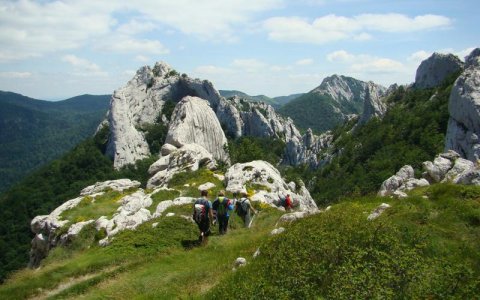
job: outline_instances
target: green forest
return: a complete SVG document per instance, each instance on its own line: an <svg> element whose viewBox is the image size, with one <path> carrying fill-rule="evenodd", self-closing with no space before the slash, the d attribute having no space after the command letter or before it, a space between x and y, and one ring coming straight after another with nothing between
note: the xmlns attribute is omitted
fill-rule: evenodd
<svg viewBox="0 0 480 300"><path fill-rule="evenodd" d="M100 96L84 95L61 101L55 102L32 99L18 94L0 91L0 192L4 191L13 184L35 169L61 156L87 137L92 136L98 125L104 117L109 105L110 95Z"/></svg>

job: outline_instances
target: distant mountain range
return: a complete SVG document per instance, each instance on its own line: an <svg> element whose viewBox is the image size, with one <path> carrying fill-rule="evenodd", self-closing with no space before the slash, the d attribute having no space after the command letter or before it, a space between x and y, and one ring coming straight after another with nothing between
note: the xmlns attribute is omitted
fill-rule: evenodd
<svg viewBox="0 0 480 300"><path fill-rule="evenodd" d="M271 105L277 109L304 94L302 93L294 94L286 96L282 96L271 98L267 96L263 95L252 96L240 91L234 90L219 90L220 95L226 98L237 96L253 102L264 102Z"/></svg>
<svg viewBox="0 0 480 300"><path fill-rule="evenodd" d="M384 87L372 83L368 83L346 76L333 75L324 79L320 85L311 91L292 100L283 106L278 110L281 114L292 118L297 126L303 129L310 128L317 132L323 132L331 129L347 120L352 116L362 114L365 101L367 97L372 97L385 94L386 90ZM368 90L373 88L377 92L369 94Z"/></svg>
<svg viewBox="0 0 480 300"><path fill-rule="evenodd" d="M108 109L111 95L83 95L56 102L33 99L16 93L0 91L0 192L5 190L33 170L54 159L59 157L88 136L92 135Z"/></svg>

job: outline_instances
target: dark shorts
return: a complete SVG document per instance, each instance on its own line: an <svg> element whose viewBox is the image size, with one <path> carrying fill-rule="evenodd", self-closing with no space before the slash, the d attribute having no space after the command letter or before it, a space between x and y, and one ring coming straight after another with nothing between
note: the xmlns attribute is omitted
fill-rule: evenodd
<svg viewBox="0 0 480 300"><path fill-rule="evenodd" d="M197 224L199 228L200 232L202 232L206 235L209 235L210 233L210 223L208 219L207 219Z"/></svg>

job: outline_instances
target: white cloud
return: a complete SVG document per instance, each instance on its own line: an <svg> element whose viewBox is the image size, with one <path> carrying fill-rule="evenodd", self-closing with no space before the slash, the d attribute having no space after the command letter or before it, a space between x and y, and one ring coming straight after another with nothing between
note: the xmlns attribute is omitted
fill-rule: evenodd
<svg viewBox="0 0 480 300"><path fill-rule="evenodd" d="M150 58L146 56L142 55L138 55L135 57L135 61L142 62L142 63L149 62L150 60Z"/></svg>
<svg viewBox="0 0 480 300"><path fill-rule="evenodd" d="M344 64L348 65L348 71L353 73L370 74L378 74L399 73L407 71L404 64L398 61L387 58L379 57L363 54L358 55L352 54L344 50L339 50L331 53L327 54L327 60L331 62L335 62Z"/></svg>
<svg viewBox="0 0 480 300"><path fill-rule="evenodd" d="M256 59L236 59L232 62L232 66L240 69L247 72L255 72L263 69L266 68L267 64Z"/></svg>
<svg viewBox="0 0 480 300"><path fill-rule="evenodd" d="M127 36L115 36L115 35L110 38L105 40L102 44L99 45L99 49L107 51L122 53L138 53L161 54L167 54L171 51L158 41L146 39L139 39L131 38Z"/></svg>
<svg viewBox="0 0 480 300"><path fill-rule="evenodd" d="M339 50L328 54L327 56L327 60L333 62L350 62L355 59L355 56L351 54L344 50Z"/></svg>
<svg viewBox="0 0 480 300"><path fill-rule="evenodd" d="M234 29L245 24L256 14L282 5L283 0L257 0L253 2L245 0L212 0L194 1L182 0L172 1L168 0L108 1L89 0L45 1L24 0L18 1L0 0L0 40L2 44L0 51L0 63L40 56L54 52L77 49L83 47L93 47L106 40L126 44L100 48L137 52L140 47L147 47L148 53L163 54L167 52L167 48L159 41L142 38L136 35L161 28L201 38L222 41L235 39ZM127 20L119 25L118 12Z"/></svg>
<svg viewBox="0 0 480 300"><path fill-rule="evenodd" d="M39 56L56 51L78 48L91 40L109 33L111 25L115 23L113 18L99 9L95 10L88 10L86 6L77 1L63 2L40 2L24 0L25 1L1 1L0 6L0 39L2 43L0 50L0 62L22 59Z"/></svg>
<svg viewBox="0 0 480 300"><path fill-rule="evenodd" d="M304 58L306 59L302 59L295 62L296 65L303 66L310 65L314 63L314 60L310 58Z"/></svg>
<svg viewBox="0 0 480 300"><path fill-rule="evenodd" d="M412 62L419 63L427 58L432 55L432 52L429 52L422 50L416 52L411 54L407 59L407 60Z"/></svg>
<svg viewBox="0 0 480 300"><path fill-rule="evenodd" d="M28 72L0 72L0 77L3 78L17 79L21 79L30 78L32 75L32 73Z"/></svg>
<svg viewBox="0 0 480 300"><path fill-rule="evenodd" d="M390 14L364 14L357 16L354 18L363 28L375 31L388 32L392 33L399 32L413 32L427 30L437 28L445 28L450 26L452 22L450 19L444 16L434 15L429 14L418 16L411 18L405 15L392 13Z"/></svg>
<svg viewBox="0 0 480 300"><path fill-rule="evenodd" d="M424 60L428 58L435 52L445 54L451 54L455 55L464 62L464 58L472 52L475 48L476 47L469 47L464 49L458 50L451 48L442 49L438 49L434 51L430 51L420 50L416 52L411 54L407 59L407 61L418 64Z"/></svg>
<svg viewBox="0 0 480 300"><path fill-rule="evenodd" d="M316 19L312 21L296 17L276 17L268 19L263 23L263 27L268 33L269 39L277 41L322 44L333 42L350 38L360 41L371 40L372 36L370 32L378 32L399 33L412 32L449 27L452 22L449 18L437 15L424 15L412 17L400 14L364 14L352 17L347 17L330 14Z"/></svg>
<svg viewBox="0 0 480 300"><path fill-rule="evenodd" d="M355 63L351 65L351 71L359 73L378 73L382 74L402 72L404 69L404 65L400 62L391 59L385 58L379 58L373 57L361 62Z"/></svg>
<svg viewBox="0 0 480 300"><path fill-rule="evenodd" d="M203 77L207 77L213 75L221 75L232 74L234 71L230 69L226 68L219 67L211 65L206 65L204 66L199 66L194 69L194 72L196 76Z"/></svg>
<svg viewBox="0 0 480 300"><path fill-rule="evenodd" d="M79 72L75 73L76 75L83 76L107 76L107 73L101 70L101 69L97 64L93 63L86 59L80 58L74 55L69 54L62 57L62 61L66 62L70 64L76 68Z"/></svg>

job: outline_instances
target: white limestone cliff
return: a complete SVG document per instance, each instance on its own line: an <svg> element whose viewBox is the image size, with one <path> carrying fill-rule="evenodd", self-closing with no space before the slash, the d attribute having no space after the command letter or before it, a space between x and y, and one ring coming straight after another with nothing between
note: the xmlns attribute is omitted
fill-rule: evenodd
<svg viewBox="0 0 480 300"><path fill-rule="evenodd" d="M476 48L466 59L465 69L456 81L450 95L449 104L449 109L450 117L447 130L445 146L445 150L453 150L459 153L462 157L474 162L480 159L480 142L479 138L480 134L480 48Z"/></svg>
<svg viewBox="0 0 480 300"><path fill-rule="evenodd" d="M463 66L462 62L459 58L452 54L445 54L435 53L427 59L423 61L417 69L416 74L414 87L422 89L435 87L439 85L451 74L462 70Z"/></svg>
<svg viewBox="0 0 480 300"><path fill-rule="evenodd" d="M207 101L196 97L187 96L180 101L176 106L172 116L168 133L166 139L166 143L170 144L179 148L187 144L196 144L201 146L211 153L214 159L228 162L229 158L225 148L227 144L227 140L219 122L214 112Z"/></svg>

